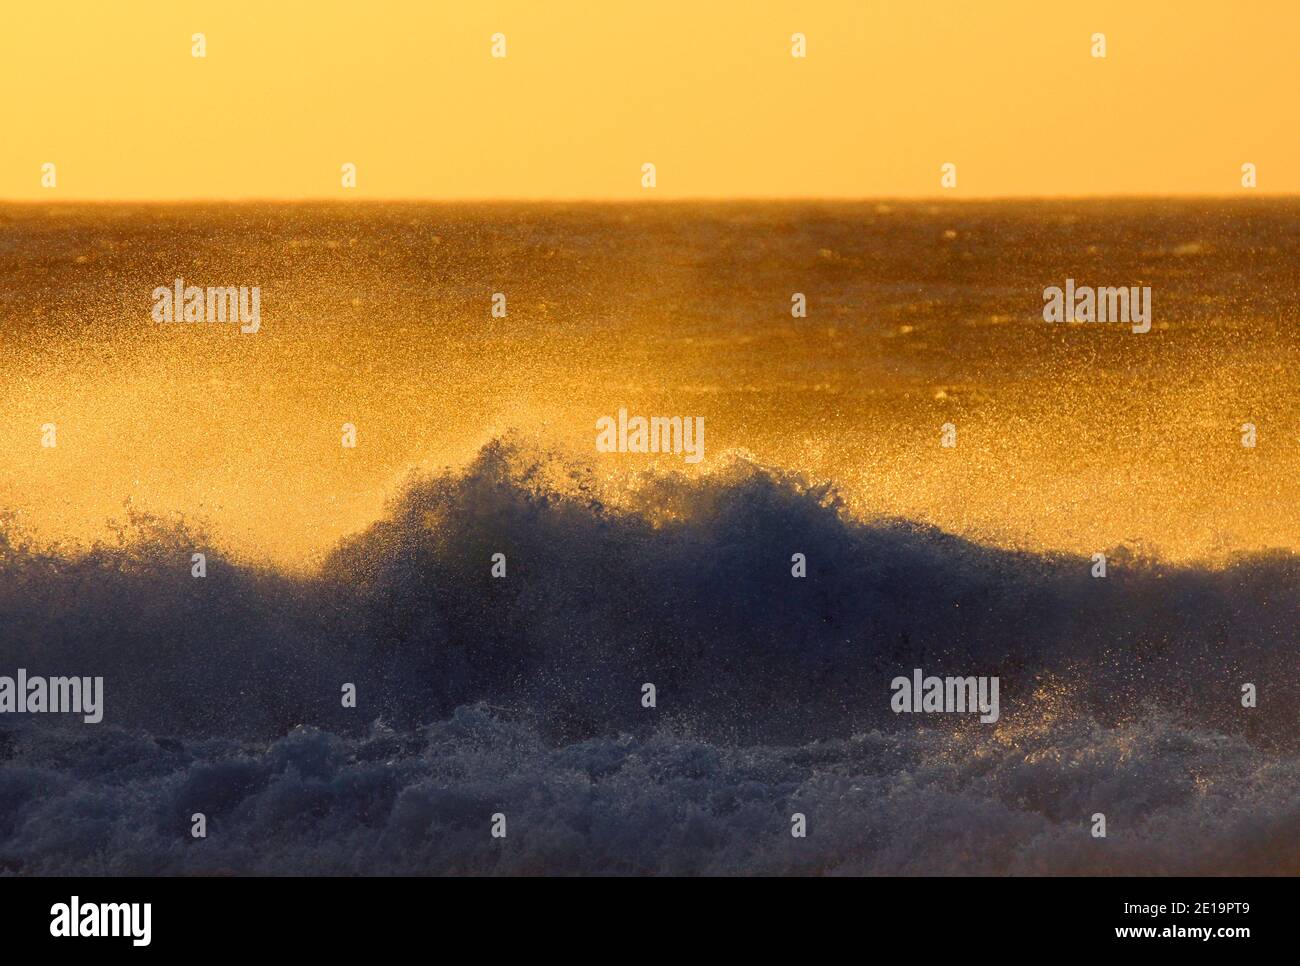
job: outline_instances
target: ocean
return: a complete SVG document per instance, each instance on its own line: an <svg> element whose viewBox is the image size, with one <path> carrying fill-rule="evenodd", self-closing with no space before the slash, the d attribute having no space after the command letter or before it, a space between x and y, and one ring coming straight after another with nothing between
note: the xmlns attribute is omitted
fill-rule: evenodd
<svg viewBox="0 0 1300 966"><path fill-rule="evenodd" d="M0 714L0 871L23 874L1294 874L1300 870L1300 562L1296 283L1300 276L1300 201L1106 201L845 203L0 205L0 674L103 676L104 722L68 715ZM1000 678L1000 716L894 712L890 682L923 673ZM1045 323L1044 290L1077 285L1151 287L1151 331L1110 323ZM597 421L620 412L704 420L704 457L599 450ZM187 285L259 287L260 326L152 320L154 291Z"/></svg>

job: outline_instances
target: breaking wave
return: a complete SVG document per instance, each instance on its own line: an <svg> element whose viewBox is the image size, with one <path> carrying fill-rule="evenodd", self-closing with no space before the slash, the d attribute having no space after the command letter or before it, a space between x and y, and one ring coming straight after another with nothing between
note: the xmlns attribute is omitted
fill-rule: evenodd
<svg viewBox="0 0 1300 966"><path fill-rule="evenodd" d="M491 442L465 471L411 481L383 519L338 547L312 577L295 577L228 559L184 526L134 516L116 542L65 553L26 544L10 526L0 537L0 674L104 676L104 725L86 726L74 715L6 715L0 718L0 869L20 873L1293 873L1300 870L1300 717L1295 633L1300 605L1300 567L1292 553L1249 556L1218 567L1175 566L1116 547L1106 580L1092 578L1088 559L1000 550L904 521L852 519L830 488L737 459L707 477L649 476L615 500L597 474L505 439ZM961 715L893 715L889 682L919 666L926 674L999 675L1002 719L991 726ZM489 838L491 813L508 815L508 838ZM189 837L191 813L208 815L208 838ZM1108 839L1089 836L1091 813L1107 814ZM207 552L207 578L190 576L190 553ZM808 839L791 838L789 816L807 815ZM1256 684L1260 706L1242 709L1241 685ZM807 556L807 578L791 578L791 554ZM341 707L342 684L356 684L358 708ZM656 684L657 708L642 708L642 683ZM505 553L508 577L491 577L492 554Z"/></svg>

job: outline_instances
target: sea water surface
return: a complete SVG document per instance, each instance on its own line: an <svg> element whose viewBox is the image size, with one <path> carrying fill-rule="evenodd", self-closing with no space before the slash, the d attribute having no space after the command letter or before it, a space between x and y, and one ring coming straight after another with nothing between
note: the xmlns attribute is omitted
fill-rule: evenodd
<svg viewBox="0 0 1300 966"><path fill-rule="evenodd" d="M0 206L0 674L103 675L105 723L55 715L0 715L0 868L13 873L1295 873L1300 866L1298 409L1296 383L1299 205L1295 201L593 205ZM960 715L894 715L889 682L919 666L928 674L999 675L1002 713L996 725ZM618 412L705 417L706 459L595 452L595 420ZM1152 286L1153 329L1043 323L1043 288L1077 284ZM261 329L151 321L152 290L185 284L261 286ZM207 839L189 836L193 813L208 816ZM794 292L807 296L808 318L790 316ZM790 836L794 812L807 816L808 838ZM508 577L490 576L492 554L506 554ZM490 838L493 814L507 816L507 838ZM1107 839L1090 835L1095 812L1107 815ZM808 577L791 577L793 553L806 555ZM191 554L202 551L208 576L191 577ZM1257 686L1258 707L1241 707L1244 683ZM341 707L343 684L356 685L358 707ZM357 447L339 445L343 423L356 427ZM1108 557L1107 578L1091 576L1096 552Z"/></svg>

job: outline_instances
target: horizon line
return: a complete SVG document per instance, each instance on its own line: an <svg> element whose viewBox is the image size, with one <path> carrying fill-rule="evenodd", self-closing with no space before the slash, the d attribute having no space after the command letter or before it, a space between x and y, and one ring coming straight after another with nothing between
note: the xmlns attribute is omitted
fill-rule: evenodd
<svg viewBox="0 0 1300 966"><path fill-rule="evenodd" d="M1170 193L1124 192L1088 194L893 195L693 195L668 197L578 196L547 197L529 196L441 196L361 196L319 195L295 197L251 195L243 196L197 196L156 198L75 196L54 198L12 197L0 198L0 205L63 205L76 204L115 205L316 204L331 203L354 204L537 204L638 205L708 203L771 204L820 203L862 204L875 203L953 203L1107 201L1137 200L1170 201L1221 201L1264 197L1270 200L1300 199L1300 192L1239 189L1233 192L1215 193L1174 192Z"/></svg>

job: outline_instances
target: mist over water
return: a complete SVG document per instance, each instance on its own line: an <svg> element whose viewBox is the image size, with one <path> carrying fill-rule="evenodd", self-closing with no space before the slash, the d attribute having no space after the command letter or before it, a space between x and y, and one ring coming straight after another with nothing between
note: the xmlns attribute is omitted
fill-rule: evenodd
<svg viewBox="0 0 1300 966"><path fill-rule="evenodd" d="M1300 546L1296 373L1295 279L1300 276L1300 205L1289 199L927 203L18 205L0 205L0 267L8 281L0 301L0 444L9 457L0 478L0 504L44 542L102 539L124 508L199 522L232 554L306 574L344 537L376 521L409 472L464 466L486 441L513 430L584 459L592 454L595 420L618 411L704 416L711 458L732 450L834 484L861 518L900 516L1001 547L1088 555L1124 545L1183 562ZM1113 325L1045 325L1042 292L1070 278L1082 285L1151 286L1153 329L1143 336ZM152 322L150 292L181 277L189 284L261 286L261 330L246 336L235 326ZM59 450L32 446L38 426L58 423ZM607 457L607 473L641 467L638 456ZM960 427L956 451L936 445L943 424ZM1257 425L1261 447L1243 451L1239 427ZM338 446L342 424L357 426L359 449ZM808 318L791 318L792 293L807 295ZM508 297L507 318L490 315L495 292Z"/></svg>

